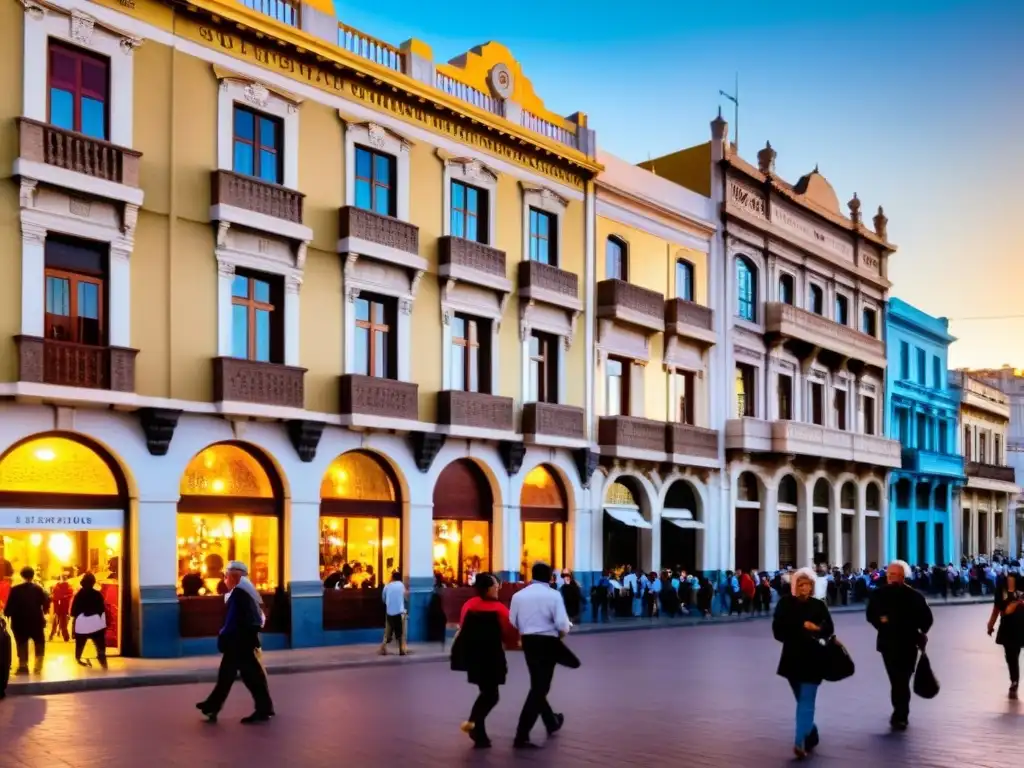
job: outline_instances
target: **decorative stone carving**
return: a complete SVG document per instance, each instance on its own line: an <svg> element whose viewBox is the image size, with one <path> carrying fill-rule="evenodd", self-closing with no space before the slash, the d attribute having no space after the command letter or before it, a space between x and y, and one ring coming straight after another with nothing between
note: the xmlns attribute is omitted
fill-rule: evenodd
<svg viewBox="0 0 1024 768"><path fill-rule="evenodd" d="M858 198L857 193L854 193L853 198L848 203L848 209L849 207L851 221L855 224L860 224L861 220L861 216L860 211L861 207L861 203Z"/></svg>
<svg viewBox="0 0 1024 768"><path fill-rule="evenodd" d="M147 448L152 456L166 456L182 410L155 408L142 408L138 412L142 428L146 438Z"/></svg>
<svg viewBox="0 0 1024 768"><path fill-rule="evenodd" d="M665 422L635 417L618 416L600 418L598 428L598 443L605 446L622 447L661 453L666 452L666 426Z"/></svg>
<svg viewBox="0 0 1024 768"><path fill-rule="evenodd" d="M541 435L567 438L576 440L585 438L585 413L582 408L566 405L536 402L523 404L521 433L528 435Z"/></svg>
<svg viewBox="0 0 1024 768"><path fill-rule="evenodd" d="M877 214L874 216L873 221L875 232L882 240L887 240L887 226L888 220L884 213L883 207L879 206Z"/></svg>
<svg viewBox="0 0 1024 768"><path fill-rule="evenodd" d="M304 376L306 369L291 366L227 357L214 358L214 401L233 401L294 408L304 408Z"/></svg>
<svg viewBox="0 0 1024 768"><path fill-rule="evenodd" d="M140 38L124 37L118 43L123 54L130 56L134 51L136 49L140 47L144 41Z"/></svg>
<svg viewBox="0 0 1024 768"><path fill-rule="evenodd" d="M80 198L73 196L68 196L68 206L70 215L88 218L91 214L91 203L89 200Z"/></svg>
<svg viewBox="0 0 1024 768"><path fill-rule="evenodd" d="M401 299L399 302L399 306L400 312L404 315L409 316L412 312L413 304L412 300L408 299Z"/></svg>
<svg viewBox="0 0 1024 768"><path fill-rule="evenodd" d="M488 74L488 83L495 96L501 99L510 99L512 95L514 87L514 79L512 73L506 64L499 62L493 66Z"/></svg>
<svg viewBox="0 0 1024 768"><path fill-rule="evenodd" d="M591 480L598 466L599 455L587 448L583 448L578 448L573 451L573 460L578 471L582 487L586 488L590 487Z"/></svg>
<svg viewBox="0 0 1024 768"><path fill-rule="evenodd" d="M302 278L294 275L289 275L286 277L285 284L286 292L293 295L298 295L302 285Z"/></svg>
<svg viewBox="0 0 1024 768"><path fill-rule="evenodd" d="M296 248L296 267L300 270L304 270L304 267L308 251L309 241L301 241Z"/></svg>
<svg viewBox="0 0 1024 768"><path fill-rule="evenodd" d="M757 156L758 160L758 167L760 172L768 177L775 174L775 162L777 157L777 153L768 141L763 149L759 151Z"/></svg>
<svg viewBox="0 0 1024 768"><path fill-rule="evenodd" d="M429 472L434 460L446 441L446 435L438 433L432 433L416 431L409 434L409 438L417 468L423 473Z"/></svg>
<svg viewBox="0 0 1024 768"><path fill-rule="evenodd" d="M374 123L369 123L367 126L368 141L371 146L377 149L384 149L386 145L387 134L384 128Z"/></svg>
<svg viewBox="0 0 1024 768"><path fill-rule="evenodd" d="M340 237L361 239L416 255L419 255L419 230L416 226L392 217L382 215L352 206L347 206L340 209L339 221Z"/></svg>
<svg viewBox="0 0 1024 768"><path fill-rule="evenodd" d="M511 477L519 473L522 466L526 451L526 447L523 442L515 441L499 441L498 448L500 457L508 475Z"/></svg>
<svg viewBox="0 0 1024 768"><path fill-rule="evenodd" d="M447 390L438 393L438 423L458 426L475 427L504 431L511 431L514 427L514 402L512 398L460 390Z"/></svg>
<svg viewBox="0 0 1024 768"><path fill-rule="evenodd" d="M282 220L300 224L303 220L303 208L304 196L301 192L227 170L216 170L211 173L211 201L213 205L223 204L232 206Z"/></svg>
<svg viewBox="0 0 1024 768"><path fill-rule="evenodd" d="M229 278L233 278L235 274L236 268L235 264L222 260L218 260L218 274L223 277Z"/></svg>
<svg viewBox="0 0 1024 768"><path fill-rule="evenodd" d="M47 233L46 228L42 226L28 222L22 221L21 225L22 241L28 243L45 244Z"/></svg>
<svg viewBox="0 0 1024 768"><path fill-rule="evenodd" d="M306 420L292 420L287 423L289 437L301 461L308 463L315 459L317 448L325 426L322 422Z"/></svg>
<svg viewBox="0 0 1024 768"><path fill-rule="evenodd" d="M33 208L35 205L36 194L38 190L38 181L33 179L22 177L20 184L20 204L21 208Z"/></svg>
<svg viewBox="0 0 1024 768"><path fill-rule="evenodd" d="M340 377L340 413L345 414L358 414L370 416L416 421L419 417L418 404L418 384L355 374L348 374Z"/></svg>
<svg viewBox="0 0 1024 768"><path fill-rule="evenodd" d="M77 11L72 11L70 22L70 35L72 40L87 47L91 42L95 21L92 17Z"/></svg>
<svg viewBox="0 0 1024 768"><path fill-rule="evenodd" d="M41 21L45 15L45 11L44 7L30 0L21 0L25 12L31 21Z"/></svg>
<svg viewBox="0 0 1024 768"><path fill-rule="evenodd" d="M134 233L137 226L139 211L139 206L126 203L123 209L121 230L123 234L127 236L133 241Z"/></svg>
<svg viewBox="0 0 1024 768"><path fill-rule="evenodd" d="M256 82L252 82L243 88L243 98L251 104L260 108L265 108L269 102L270 97L270 93L268 89L260 83Z"/></svg>

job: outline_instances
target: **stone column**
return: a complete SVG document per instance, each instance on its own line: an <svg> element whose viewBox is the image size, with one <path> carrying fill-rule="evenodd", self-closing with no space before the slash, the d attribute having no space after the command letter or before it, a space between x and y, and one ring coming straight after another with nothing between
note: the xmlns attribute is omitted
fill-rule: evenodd
<svg viewBox="0 0 1024 768"><path fill-rule="evenodd" d="M971 550L970 554L975 557L980 554L978 550L980 542L979 541L979 516L977 491L971 491L970 497L971 501L971 509L970 513L971 525Z"/></svg>
<svg viewBox="0 0 1024 768"><path fill-rule="evenodd" d="M285 337L284 350L285 357L284 364L291 366L300 366L300 290L302 282L299 278L289 276L285 282L284 311L284 333Z"/></svg>
<svg viewBox="0 0 1024 768"><path fill-rule="evenodd" d="M830 489L831 502L828 519L828 546L830 565L842 565L843 553L842 526L841 491L842 483L835 482Z"/></svg>
<svg viewBox="0 0 1024 768"><path fill-rule="evenodd" d="M403 518L403 566L407 574L406 580L410 590L408 632L409 642L423 642L427 636L427 616L430 598L433 587L433 504L413 504L409 503Z"/></svg>
<svg viewBox="0 0 1024 768"><path fill-rule="evenodd" d="M139 595L139 609L135 624L137 628L137 648L140 656L150 658L168 658L183 655L179 625L179 603L177 593L177 500L144 499L133 503L131 525L132 529L132 542L124 542L124 547L134 546L133 569Z"/></svg>
<svg viewBox="0 0 1024 768"><path fill-rule="evenodd" d="M889 493L882 493L880 496L879 547L880 551L870 554L869 559L878 558L879 564L882 568L894 558L894 539L889 535L890 529L890 518Z"/></svg>
<svg viewBox="0 0 1024 768"><path fill-rule="evenodd" d="M918 482L915 478L910 485L911 490L909 499L908 518L907 552L905 553L906 561L912 564L916 564L915 561L917 553L917 488ZM904 557L899 552L896 557Z"/></svg>
<svg viewBox="0 0 1024 768"><path fill-rule="evenodd" d="M319 572L320 510L319 500L294 500L290 501L290 514L286 517L287 527L285 541L287 548L287 587L291 601L291 647L296 648L320 646L324 644L323 613L323 588ZM385 578L382 572L378 577Z"/></svg>
<svg viewBox="0 0 1024 768"><path fill-rule="evenodd" d="M798 495L797 530L797 541L796 564L798 568L812 565L814 556L813 537L813 483L805 483L803 493Z"/></svg>
<svg viewBox="0 0 1024 768"><path fill-rule="evenodd" d="M47 233L45 228L23 222L21 226L22 236L21 305L22 318L20 334L43 339L45 333L44 327L45 305L45 244Z"/></svg>
<svg viewBox="0 0 1024 768"><path fill-rule="evenodd" d="M988 538L988 550L987 555L991 556L996 547L995 512L996 514L995 493L989 491L987 494L989 501L989 508L987 516Z"/></svg>
<svg viewBox="0 0 1024 768"><path fill-rule="evenodd" d="M770 571L779 568L779 523L778 500L778 489L776 485L766 485L760 518L761 560L760 569Z"/></svg>
<svg viewBox="0 0 1024 768"><path fill-rule="evenodd" d="M866 496L867 488L866 484L858 484L854 522L852 530L852 544L851 549L853 561L852 565L855 569L866 566L868 562L866 547Z"/></svg>
<svg viewBox="0 0 1024 768"><path fill-rule="evenodd" d="M954 502L955 498L952 483L945 484L946 502L945 507L948 511L949 519L946 528L946 536L944 541L946 554L946 563L960 561L957 553L959 537L954 534L962 519L962 515L959 510L954 510Z"/></svg>
<svg viewBox="0 0 1024 768"><path fill-rule="evenodd" d="M130 248L118 247L112 244L109 253L108 263L109 267L108 337L109 346L131 348L130 328L131 330Z"/></svg>

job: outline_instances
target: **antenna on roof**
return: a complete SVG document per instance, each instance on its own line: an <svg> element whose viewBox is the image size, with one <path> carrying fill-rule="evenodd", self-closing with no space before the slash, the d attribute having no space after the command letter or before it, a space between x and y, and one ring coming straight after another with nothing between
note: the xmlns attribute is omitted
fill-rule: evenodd
<svg viewBox="0 0 1024 768"><path fill-rule="evenodd" d="M720 95L734 103L734 151L738 154L739 145L738 144L739 132L738 128L739 124L739 98L738 71L735 76L734 94L730 94L720 89ZM721 115L721 109L719 106L719 115Z"/></svg>

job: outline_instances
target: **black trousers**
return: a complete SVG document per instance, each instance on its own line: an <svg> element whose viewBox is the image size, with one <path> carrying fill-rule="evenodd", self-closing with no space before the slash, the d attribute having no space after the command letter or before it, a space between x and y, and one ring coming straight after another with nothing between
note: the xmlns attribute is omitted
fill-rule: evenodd
<svg viewBox="0 0 1024 768"><path fill-rule="evenodd" d="M1020 666L1019 659L1021 651L1021 647L1012 645L1004 645L1004 653L1011 682L1014 685L1018 685L1020 678Z"/></svg>
<svg viewBox="0 0 1024 768"><path fill-rule="evenodd" d="M909 712L911 696L911 680L917 663L919 650L916 645L912 646L890 649L882 653L883 661L891 684L892 722L907 722L909 718Z"/></svg>
<svg viewBox="0 0 1024 768"><path fill-rule="evenodd" d="M530 677L530 689L520 715L516 736L517 741L526 741L539 716L549 732L557 726L556 717L547 699L552 683L560 641L558 638L538 635L524 635L522 639L522 646Z"/></svg>
<svg viewBox="0 0 1024 768"><path fill-rule="evenodd" d="M92 640L97 653L98 660L102 663L106 664L106 630L102 630L89 634L75 634L75 656L76 660L81 660L82 655L88 641Z"/></svg>
<svg viewBox="0 0 1024 768"><path fill-rule="evenodd" d="M469 718L470 722L474 723L474 734L481 738L487 738L485 721L487 717L499 702L499 687L495 685L479 685L479 694L473 705Z"/></svg>
<svg viewBox="0 0 1024 768"><path fill-rule="evenodd" d="M592 623L598 623L598 621L607 622L608 620L608 599L592 598L591 602L592 618Z"/></svg>
<svg viewBox="0 0 1024 768"><path fill-rule="evenodd" d="M36 666L41 666L45 653L45 627L41 625L38 629L27 633L23 632L15 631L14 635L19 667L23 669L28 667L29 651L29 642L31 641L34 647Z"/></svg>
<svg viewBox="0 0 1024 768"><path fill-rule="evenodd" d="M205 702L207 712L216 713L221 710L235 681L236 677L240 675L243 683L253 697L256 712L262 715L272 715L274 710L269 691L269 686L266 672L261 663L259 649L233 648L223 654L215 687Z"/></svg>

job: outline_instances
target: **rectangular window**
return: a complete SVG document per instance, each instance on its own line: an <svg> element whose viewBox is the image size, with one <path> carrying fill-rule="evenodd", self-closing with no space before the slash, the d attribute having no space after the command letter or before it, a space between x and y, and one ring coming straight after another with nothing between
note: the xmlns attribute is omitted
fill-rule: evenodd
<svg viewBox="0 0 1024 768"><path fill-rule="evenodd" d="M233 137L233 170L238 173L254 177L270 183L281 184L283 176L283 126L279 119L236 104L234 108Z"/></svg>
<svg viewBox="0 0 1024 768"><path fill-rule="evenodd" d="M793 416L793 380L791 376L784 374L779 374L777 384L778 416L779 420L792 420Z"/></svg>
<svg viewBox="0 0 1024 768"><path fill-rule="evenodd" d="M558 403L558 348L559 338L553 335L533 330L529 340L529 363L530 367L529 376L530 390L527 394L527 400L531 402Z"/></svg>
<svg viewBox="0 0 1024 768"><path fill-rule="evenodd" d="M337 584L337 589L368 589L383 587L376 575L386 584L390 574L401 567L400 557L401 551L400 519L388 517L347 517L321 516L320 521L320 581L330 580L328 584Z"/></svg>
<svg viewBox="0 0 1024 768"><path fill-rule="evenodd" d="M840 389L836 389L834 395L834 405L835 425L837 429L845 431L847 428L847 391Z"/></svg>
<svg viewBox="0 0 1024 768"><path fill-rule="evenodd" d="M490 322L457 313L452 320L451 379L451 389L473 392L491 393L490 371Z"/></svg>
<svg viewBox="0 0 1024 768"><path fill-rule="evenodd" d="M393 298L361 294L355 301L354 373L381 378L393 379L397 378L397 338L395 313L396 304Z"/></svg>
<svg viewBox="0 0 1024 768"><path fill-rule="evenodd" d="M876 311L872 308L864 308L862 314L862 332L873 337L877 337L877 316Z"/></svg>
<svg viewBox="0 0 1024 768"><path fill-rule="evenodd" d="M876 407L875 398L868 396L864 396L863 401L864 423L864 434L869 435L876 435Z"/></svg>
<svg viewBox="0 0 1024 768"><path fill-rule="evenodd" d="M531 261L557 266L558 258L556 245L557 237L557 221L554 215L530 207L529 212L529 257Z"/></svg>
<svg viewBox="0 0 1024 768"><path fill-rule="evenodd" d="M973 460L972 457L973 455L971 433L970 427L965 426L963 433L963 451L965 460L969 462Z"/></svg>
<svg viewBox="0 0 1024 768"><path fill-rule="evenodd" d="M275 276L237 271L232 283L232 357L264 362L283 363L283 302L280 293L280 279Z"/></svg>
<svg viewBox="0 0 1024 768"><path fill-rule="evenodd" d="M986 435L983 433L978 435L978 459L979 463L983 464L987 463L986 439Z"/></svg>
<svg viewBox="0 0 1024 768"><path fill-rule="evenodd" d="M676 263L676 297L688 301L694 301L694 266L685 260L679 259Z"/></svg>
<svg viewBox="0 0 1024 768"><path fill-rule="evenodd" d="M917 414L916 419L917 443L916 447L921 450L930 450L928 435L928 428L926 416L923 414Z"/></svg>
<svg viewBox="0 0 1024 768"><path fill-rule="evenodd" d="M835 322L845 326L849 324L849 301L847 297L837 293L835 304Z"/></svg>
<svg viewBox="0 0 1024 768"><path fill-rule="evenodd" d="M276 516L214 513L203 512L201 516L190 513L177 515L178 565L178 594L184 598L222 594L224 586L222 567L233 560L241 560L248 565L250 579L260 593L272 593L280 583L280 521ZM217 560L223 565L212 571L208 564Z"/></svg>
<svg viewBox="0 0 1024 768"><path fill-rule="evenodd" d="M779 282L779 302L790 305L794 305L795 287L795 282L793 276L787 273L783 273L780 277Z"/></svg>
<svg viewBox="0 0 1024 768"><path fill-rule="evenodd" d="M736 368L735 380L737 401L737 414L739 418L756 416L756 371L755 367L747 364L737 363Z"/></svg>
<svg viewBox="0 0 1024 768"><path fill-rule="evenodd" d="M824 425L824 385L819 382L810 382L810 411L811 423L819 425Z"/></svg>
<svg viewBox="0 0 1024 768"><path fill-rule="evenodd" d="M922 385L926 385L927 379L926 353L924 349L916 348L916 382Z"/></svg>
<svg viewBox="0 0 1024 768"><path fill-rule="evenodd" d="M934 388L939 389L943 389L943 384L941 370L941 359L937 356L933 356L932 361L933 376L932 374Z"/></svg>
<svg viewBox="0 0 1024 768"><path fill-rule="evenodd" d="M938 422L938 436L939 440L938 451L942 454L948 454L948 421L940 419Z"/></svg>
<svg viewBox="0 0 1024 768"><path fill-rule="evenodd" d="M106 325L107 257L102 246L88 242L50 236L45 243L45 308L44 331L48 339L100 346L106 344Z"/></svg>
<svg viewBox="0 0 1024 768"><path fill-rule="evenodd" d="M815 284L811 284L809 293L810 297L809 301L810 307L810 311L819 315L824 315L824 292L822 288Z"/></svg>
<svg viewBox="0 0 1024 768"><path fill-rule="evenodd" d="M56 127L81 133L94 138L107 140L108 134L109 60L50 39L49 47L49 89L48 94L49 122Z"/></svg>
<svg viewBox="0 0 1024 768"><path fill-rule="evenodd" d="M355 206L361 209L369 210L384 216L396 217L396 183L395 158L389 155L358 146L356 150L355 187Z"/></svg>
<svg viewBox="0 0 1024 768"><path fill-rule="evenodd" d="M629 378L631 367L630 361L621 358L609 357L606 364L606 416L630 415L629 401L630 393Z"/></svg>
<svg viewBox="0 0 1024 768"><path fill-rule="evenodd" d="M452 181L451 188L451 236L486 244L488 243L488 204L487 191L456 181Z"/></svg>
<svg viewBox="0 0 1024 768"><path fill-rule="evenodd" d="M682 424L695 425L695 373L688 371L676 370L673 375L673 382L676 401L676 421Z"/></svg>
<svg viewBox="0 0 1024 768"><path fill-rule="evenodd" d="M992 463L996 465L1003 465L1001 438L999 435L995 435L994 438L993 461Z"/></svg>
<svg viewBox="0 0 1024 768"><path fill-rule="evenodd" d="M565 524L561 522L529 521L521 524L522 547L521 568L521 578L528 581L533 565L538 562L546 563L557 571L564 567L564 530Z"/></svg>
<svg viewBox="0 0 1024 768"><path fill-rule="evenodd" d="M909 380L910 376L909 367L909 344L905 341L900 341L900 378L903 380Z"/></svg>

